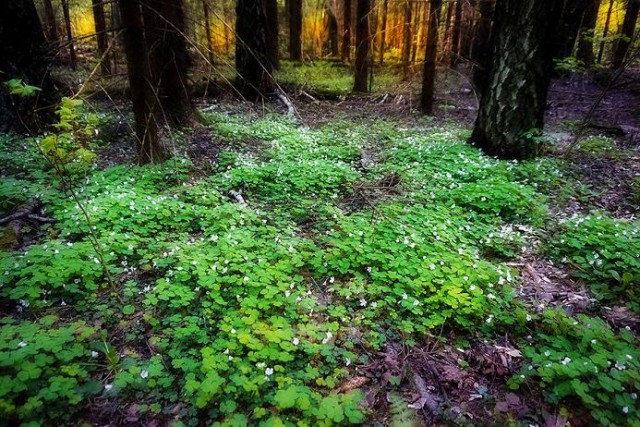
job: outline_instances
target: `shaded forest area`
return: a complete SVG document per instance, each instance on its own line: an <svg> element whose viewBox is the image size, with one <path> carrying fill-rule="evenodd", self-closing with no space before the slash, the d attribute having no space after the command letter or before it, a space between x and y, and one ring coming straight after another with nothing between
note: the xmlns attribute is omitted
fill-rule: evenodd
<svg viewBox="0 0 640 427"><path fill-rule="evenodd" d="M0 425L285 426L365 425L370 426L640 426L640 220L640 0L10 0L0 3Z"/></svg>

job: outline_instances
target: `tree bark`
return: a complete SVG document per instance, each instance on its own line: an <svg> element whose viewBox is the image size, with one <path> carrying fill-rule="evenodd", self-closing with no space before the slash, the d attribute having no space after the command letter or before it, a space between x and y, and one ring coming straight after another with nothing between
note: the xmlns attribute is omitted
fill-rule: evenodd
<svg viewBox="0 0 640 427"><path fill-rule="evenodd" d="M50 59L47 55L48 51L45 38L33 0L13 0L0 3L0 72L0 132L39 132L56 119L52 107L58 100L56 88L49 74L49 65ZM38 87L42 89L31 96L10 95L7 88L3 83L12 79L19 79L29 85Z"/></svg>
<svg viewBox="0 0 640 427"><path fill-rule="evenodd" d="M462 5L461 0L456 0L455 5L454 21L453 25L450 55L450 59L449 63L452 68L456 65L459 59L460 55L460 42L462 19Z"/></svg>
<svg viewBox="0 0 640 427"><path fill-rule="evenodd" d="M557 51L555 55L555 59L561 59L570 56L572 56L581 24L585 11L588 7L589 0L568 0L564 11L562 17L560 33L557 37L558 43Z"/></svg>
<svg viewBox="0 0 640 427"><path fill-rule="evenodd" d="M124 45L126 56L131 99L132 99L137 141L137 149L138 163L142 164L162 162L168 158L168 152L162 144L159 135L159 125L157 119L159 108L152 81L147 49L145 42L140 4L140 0L119 0L121 20L124 27Z"/></svg>
<svg viewBox="0 0 640 427"><path fill-rule="evenodd" d="M341 56L343 60L349 61L350 59L351 48L352 16L352 0L343 0L343 28L342 51Z"/></svg>
<svg viewBox="0 0 640 427"><path fill-rule="evenodd" d="M272 91L274 86L271 62L268 57L268 48L267 19L263 0L237 0L236 7L236 87L243 96L249 100L255 101L264 97L267 93Z"/></svg>
<svg viewBox="0 0 640 427"><path fill-rule="evenodd" d="M57 22L54 9L52 4L52 0L43 0L44 10L45 34L48 42L52 44L59 44L59 37L57 27Z"/></svg>
<svg viewBox="0 0 640 427"><path fill-rule="evenodd" d="M77 64L75 51L72 31L69 10L68 0L61 0L62 6L66 31L68 47L69 51L69 58L70 64L73 70L77 70Z"/></svg>
<svg viewBox="0 0 640 427"><path fill-rule="evenodd" d="M610 0L606 16L605 25L603 31L602 40L600 43L598 52L597 61L601 65L602 61L606 41L605 40L608 35L612 12L613 7L615 0Z"/></svg>
<svg viewBox="0 0 640 427"><path fill-rule="evenodd" d="M339 36L338 21L332 9L328 3L327 3L325 7L327 19L326 20L326 26L328 37L324 46L326 52L333 57L337 57L340 55L339 44L338 45Z"/></svg>
<svg viewBox="0 0 640 427"><path fill-rule="evenodd" d="M404 0L404 12L403 35L402 63L403 65L403 77L405 80L408 78L409 74L410 57L412 40L412 3L408 0Z"/></svg>
<svg viewBox="0 0 640 427"><path fill-rule="evenodd" d="M429 115L433 115L434 99L434 94L436 67L436 60L438 45L438 40L439 14L442 4L442 0L429 0L429 18L426 47L423 71L422 91L421 96L421 102L420 106L423 113Z"/></svg>
<svg viewBox="0 0 640 427"><path fill-rule="evenodd" d="M302 61L302 33L303 17L302 0L289 0L289 43L289 51L290 59L294 61Z"/></svg>
<svg viewBox="0 0 640 427"><path fill-rule="evenodd" d="M623 23L621 29L621 39L618 40L615 49L612 63L612 67L617 69L621 67L623 63L633 37L635 28L637 23L640 10L640 0L628 0Z"/></svg>
<svg viewBox="0 0 640 427"><path fill-rule="evenodd" d="M487 86L490 45L491 39L495 1L479 1L479 20L475 36L473 41L471 59L473 66L473 83L478 94L482 96Z"/></svg>
<svg viewBox="0 0 640 427"><path fill-rule="evenodd" d="M279 37L278 14L278 5L277 0L263 0L265 3L265 10L267 21L267 41L268 57L271 64L271 68L275 70L279 69Z"/></svg>
<svg viewBox="0 0 640 427"><path fill-rule="evenodd" d="M383 6L382 19L381 33L380 37L379 60L380 65L382 65L384 61L384 54L385 50L387 26L388 6L388 0L384 0Z"/></svg>
<svg viewBox="0 0 640 427"><path fill-rule="evenodd" d="M106 75L110 74L111 70L109 58L106 54L107 54L108 45L106 23L103 0L92 0L93 12L95 27L97 47L97 51L99 58L102 74Z"/></svg>
<svg viewBox="0 0 640 427"><path fill-rule="evenodd" d="M188 124L193 116L193 106L191 102L190 91L187 74L190 64L185 36L185 18L182 0L142 0L142 14L144 21L144 34L151 73L152 82L159 104L162 121L169 125L178 127Z"/></svg>
<svg viewBox="0 0 640 427"><path fill-rule="evenodd" d="M214 55L212 43L212 37L210 17L209 9L208 0L202 0L203 15L205 22L205 28L207 52L207 57L211 67L214 63Z"/></svg>
<svg viewBox="0 0 640 427"><path fill-rule="evenodd" d="M490 70L488 87L481 100L479 112L470 141L489 155L505 159L525 159L534 157L538 152L539 146L533 137L543 126L543 119L553 59L553 49L563 5L560 1L550 3L545 0L499 0L496 6Z"/></svg>
<svg viewBox="0 0 640 427"><path fill-rule="evenodd" d="M593 40L595 33L596 23L598 20L598 11L600 8L600 0L591 0L582 18L582 23L580 27L580 33L578 37L578 49L576 52L576 57L588 66L592 66L596 61L596 57L593 51Z"/></svg>
<svg viewBox="0 0 640 427"><path fill-rule="evenodd" d="M368 66L370 45L369 17L371 10L371 4L370 0L357 0L356 44L355 68L354 85L354 92L368 92Z"/></svg>

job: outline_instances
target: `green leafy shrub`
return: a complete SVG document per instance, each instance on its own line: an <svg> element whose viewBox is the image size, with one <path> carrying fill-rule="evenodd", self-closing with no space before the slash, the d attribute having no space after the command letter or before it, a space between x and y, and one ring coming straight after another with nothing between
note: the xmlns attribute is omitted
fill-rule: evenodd
<svg viewBox="0 0 640 427"><path fill-rule="evenodd" d="M546 311L531 344L522 347L522 352L530 361L523 369L520 375L512 379L510 383L514 389L525 383L537 380L545 392L547 400L551 403L573 405L578 402L587 409L596 422L602 425L635 426L640 424L640 409L637 398L640 391L640 351L637 346L636 336L624 329L617 334L603 320L580 315L575 319L568 316L560 311Z"/></svg>

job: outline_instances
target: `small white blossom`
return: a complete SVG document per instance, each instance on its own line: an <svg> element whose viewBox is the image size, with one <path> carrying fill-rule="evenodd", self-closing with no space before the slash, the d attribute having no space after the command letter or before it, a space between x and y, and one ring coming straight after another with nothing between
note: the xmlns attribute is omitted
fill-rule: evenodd
<svg viewBox="0 0 640 427"><path fill-rule="evenodd" d="M113 386L112 384L105 384L104 387L105 391L107 391L107 392L111 390Z"/></svg>
<svg viewBox="0 0 640 427"><path fill-rule="evenodd" d="M93 358L97 358L99 355L100 354L96 351L92 351L91 354L91 355Z"/></svg>
<svg viewBox="0 0 640 427"><path fill-rule="evenodd" d="M27 343L23 341L22 340L19 344L18 342L18 346L19 348L23 348L27 346Z"/></svg>
<svg viewBox="0 0 640 427"><path fill-rule="evenodd" d="M141 378L146 379L148 377L149 373L147 370L142 370L140 374Z"/></svg>
<svg viewBox="0 0 640 427"><path fill-rule="evenodd" d="M294 337L292 340L292 344L295 346L298 346L300 342L299 338L298 337Z"/></svg>
<svg viewBox="0 0 640 427"><path fill-rule="evenodd" d="M564 365L566 365L571 362L571 359L568 357L566 357L560 362Z"/></svg>
<svg viewBox="0 0 640 427"><path fill-rule="evenodd" d="M269 367L265 369L265 375L267 376L271 376L274 372L273 368Z"/></svg>

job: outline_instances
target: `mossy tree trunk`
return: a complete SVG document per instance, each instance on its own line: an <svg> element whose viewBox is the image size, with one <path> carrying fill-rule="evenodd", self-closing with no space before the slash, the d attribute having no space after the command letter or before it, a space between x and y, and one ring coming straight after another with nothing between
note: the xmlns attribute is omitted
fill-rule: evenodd
<svg viewBox="0 0 640 427"><path fill-rule="evenodd" d="M486 154L505 159L525 159L534 157L538 152L539 146L532 134L543 128L543 119L551 73L555 39L563 6L561 1L549 2L545 0L498 0L495 13L494 34L492 41L491 62L487 89L482 97L478 115L470 142L483 150Z"/></svg>
<svg viewBox="0 0 640 427"><path fill-rule="evenodd" d="M426 48L423 70L423 75L421 99L421 108L422 112L429 115L433 114L434 100L434 93L436 66L436 59L438 47L438 37L439 15L442 4L442 0L429 0L429 17Z"/></svg>
<svg viewBox="0 0 640 427"><path fill-rule="evenodd" d="M371 10L371 0L358 0L357 3L356 41L355 71L354 86L354 92L367 92L368 90L369 55L371 40L369 28L369 17Z"/></svg>

